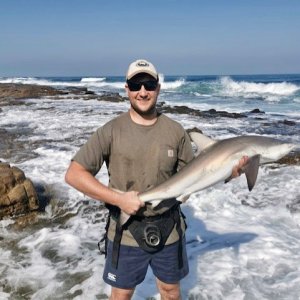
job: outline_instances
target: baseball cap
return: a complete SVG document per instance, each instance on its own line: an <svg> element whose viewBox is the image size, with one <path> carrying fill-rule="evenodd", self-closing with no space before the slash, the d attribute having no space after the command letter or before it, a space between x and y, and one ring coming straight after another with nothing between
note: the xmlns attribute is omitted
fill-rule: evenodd
<svg viewBox="0 0 300 300"><path fill-rule="evenodd" d="M140 73L146 73L150 75L156 79L157 81L158 79L158 74L153 64L150 62L144 59L138 59L130 64L126 75L126 80L129 80L134 76Z"/></svg>

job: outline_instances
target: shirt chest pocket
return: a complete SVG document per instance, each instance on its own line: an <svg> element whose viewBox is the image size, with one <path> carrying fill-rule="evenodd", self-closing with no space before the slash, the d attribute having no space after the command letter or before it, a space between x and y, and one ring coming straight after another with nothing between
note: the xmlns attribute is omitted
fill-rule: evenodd
<svg viewBox="0 0 300 300"><path fill-rule="evenodd" d="M169 174L170 175L174 174L176 172L177 164L177 150L172 147L164 145L164 146L161 147L159 153L159 166L160 170Z"/></svg>

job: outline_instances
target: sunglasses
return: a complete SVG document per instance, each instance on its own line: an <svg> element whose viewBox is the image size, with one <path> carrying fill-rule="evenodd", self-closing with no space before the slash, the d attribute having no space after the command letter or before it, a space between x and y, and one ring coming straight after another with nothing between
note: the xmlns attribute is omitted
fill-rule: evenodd
<svg viewBox="0 0 300 300"><path fill-rule="evenodd" d="M147 81L139 82L140 83L134 82L127 80L127 84L130 91L140 91L141 87L144 86L144 88L148 91L155 91L158 85L158 81L151 80Z"/></svg>

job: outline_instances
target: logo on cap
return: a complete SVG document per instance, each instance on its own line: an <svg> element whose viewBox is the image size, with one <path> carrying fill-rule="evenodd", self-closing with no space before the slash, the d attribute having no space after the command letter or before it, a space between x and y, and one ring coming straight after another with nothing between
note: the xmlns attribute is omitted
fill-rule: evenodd
<svg viewBox="0 0 300 300"><path fill-rule="evenodd" d="M148 67L149 65L147 62L143 61L139 61L136 65L139 67Z"/></svg>

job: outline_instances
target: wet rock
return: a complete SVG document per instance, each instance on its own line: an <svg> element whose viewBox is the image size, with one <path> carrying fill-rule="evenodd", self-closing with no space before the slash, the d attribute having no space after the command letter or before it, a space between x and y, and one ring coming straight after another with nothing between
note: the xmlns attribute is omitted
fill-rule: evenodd
<svg viewBox="0 0 300 300"><path fill-rule="evenodd" d="M105 94L98 96L97 99L98 101L102 101L117 102L122 102L127 100L127 98L123 97L117 93L105 93Z"/></svg>
<svg viewBox="0 0 300 300"><path fill-rule="evenodd" d="M16 167L12 167L6 163L0 162L0 219L3 219L5 217L14 217L27 214L39 210L39 205L38 196L33 185L32 181L26 177L23 171Z"/></svg>
<svg viewBox="0 0 300 300"><path fill-rule="evenodd" d="M4 84L0 84L0 99L4 99L9 100L8 98L16 99L37 98L46 96L50 96L66 94L66 92L61 90L56 89L52 87L46 86L36 85L24 84L2 83Z"/></svg>
<svg viewBox="0 0 300 300"><path fill-rule="evenodd" d="M300 165L300 152L292 152L290 153L284 157L277 161L277 163L281 164L292 165Z"/></svg>
<svg viewBox="0 0 300 300"><path fill-rule="evenodd" d="M288 120L285 119L285 120L277 122L280 124L286 125L289 126L295 126L296 124L296 122Z"/></svg>
<svg viewBox="0 0 300 300"><path fill-rule="evenodd" d="M260 110L261 109L255 108L257 109L254 109L248 113L257 114L265 114L265 112Z"/></svg>
<svg viewBox="0 0 300 300"><path fill-rule="evenodd" d="M81 97L72 97L72 99L76 99L91 100L103 101L114 102L123 102L128 100L128 98L126 97L122 97L119 93L107 92L102 92L102 94L100 95L95 94L94 92L89 92L89 91L84 95L79 96Z"/></svg>
<svg viewBox="0 0 300 300"><path fill-rule="evenodd" d="M218 117L235 118L244 118L248 117L244 114L240 113L231 113L224 111L218 111L214 109L211 109L207 111L202 111L185 106L168 106L163 102L158 104L158 110L162 113L182 114L186 114L191 115L207 118Z"/></svg>
<svg viewBox="0 0 300 300"><path fill-rule="evenodd" d="M27 102L22 101L22 99L49 97L53 98L55 101L55 97L63 97L66 99L78 99L91 100L95 99L99 101L121 102L127 100L127 98L123 97L117 93L104 92L100 95L95 94L95 92L89 90L85 87L72 87L56 88L48 86L35 85L31 84L13 84L15 83L1 84L0 82L0 106L6 106L23 105Z"/></svg>

